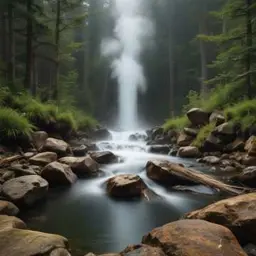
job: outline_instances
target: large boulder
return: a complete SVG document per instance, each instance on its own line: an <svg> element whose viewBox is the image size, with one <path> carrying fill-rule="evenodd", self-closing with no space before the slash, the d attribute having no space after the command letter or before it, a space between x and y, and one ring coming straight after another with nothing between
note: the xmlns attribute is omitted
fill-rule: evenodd
<svg viewBox="0 0 256 256"><path fill-rule="evenodd" d="M57 160L57 154L54 152L42 152L44 153L40 153L30 158L29 161L32 164L37 165L44 166L48 164Z"/></svg>
<svg viewBox="0 0 256 256"><path fill-rule="evenodd" d="M116 155L109 151L102 151L100 152L91 152L90 155L92 159L93 159L100 164L108 164L118 162L118 157Z"/></svg>
<svg viewBox="0 0 256 256"><path fill-rule="evenodd" d="M206 139L204 143L203 144L202 148L204 152L213 152L222 151L224 147L221 140L217 137L212 134L210 134Z"/></svg>
<svg viewBox="0 0 256 256"><path fill-rule="evenodd" d="M15 216L19 213L19 210L17 206L16 206L12 203L7 201L1 200L0 201L0 215L4 215Z"/></svg>
<svg viewBox="0 0 256 256"><path fill-rule="evenodd" d="M68 154L69 146L69 144L62 140L57 139L53 138L48 138L45 143L44 147L43 148L44 151L54 152L61 156L64 156Z"/></svg>
<svg viewBox="0 0 256 256"><path fill-rule="evenodd" d="M256 188L256 166L252 166L245 168L240 174L234 177L233 178L232 180L236 182L241 183L247 186L251 187Z"/></svg>
<svg viewBox="0 0 256 256"><path fill-rule="evenodd" d="M215 256L219 255L224 256L247 256L230 230L225 227L201 220L182 220L173 222L153 230L148 234L144 236L142 242L145 244L155 247L160 247L166 255L171 256Z"/></svg>
<svg viewBox="0 0 256 256"><path fill-rule="evenodd" d="M162 136L164 132L164 129L161 127L157 127L153 129L150 135L152 136L150 136L152 140L156 140L154 139L158 136Z"/></svg>
<svg viewBox="0 0 256 256"><path fill-rule="evenodd" d="M194 185L195 183L188 179L177 174L173 172L168 161L160 161L154 160L156 161L148 161L146 168L147 176L151 179L155 181L168 186L183 185Z"/></svg>
<svg viewBox="0 0 256 256"><path fill-rule="evenodd" d="M209 120L210 123L215 123L217 127L218 126L222 124L225 123L225 118L223 114L219 112L214 112L210 115Z"/></svg>
<svg viewBox="0 0 256 256"><path fill-rule="evenodd" d="M44 131L37 131L32 134L32 140L33 144L38 151L40 151L43 147L44 146L46 141L48 137L48 134Z"/></svg>
<svg viewBox="0 0 256 256"><path fill-rule="evenodd" d="M23 221L16 217L12 216L4 215L0 215L0 234L3 230L10 229L14 229L12 228L19 229L24 229L26 228L26 224ZM1 244L1 240L0 238L0 255L3 256L1 255L5 256L5 254L1 254L2 251L1 250L2 249Z"/></svg>
<svg viewBox="0 0 256 256"><path fill-rule="evenodd" d="M48 182L44 179L41 177L37 175L31 175L27 176L24 176L12 179L4 183L2 188L2 192L4 196L10 200L18 205L31 205L45 196L48 190Z"/></svg>
<svg viewBox="0 0 256 256"><path fill-rule="evenodd" d="M149 147L149 152L159 154L168 154L170 151L170 146L168 145L153 145Z"/></svg>
<svg viewBox="0 0 256 256"><path fill-rule="evenodd" d="M75 174L73 173L71 169L68 165L57 162L53 162L44 167L41 173L41 175L44 179L48 181L50 186L63 185L71 185L75 182L77 178Z"/></svg>
<svg viewBox="0 0 256 256"><path fill-rule="evenodd" d="M111 140L112 138L112 136L110 132L105 128L99 128L94 130L93 130L90 135L90 137L91 137L95 140Z"/></svg>
<svg viewBox="0 0 256 256"><path fill-rule="evenodd" d="M256 243L256 193L251 193L249 194L242 195L223 200L218 202L210 205L202 209L189 213L185 218L192 219L200 219L219 224L225 226L231 230L242 244L250 243Z"/></svg>
<svg viewBox="0 0 256 256"><path fill-rule="evenodd" d="M78 176L80 177L83 176L89 176L94 175L98 173L99 167L98 163L91 158L90 156L85 156L87 157L64 157L58 160L60 162L67 165L71 167L72 171Z"/></svg>
<svg viewBox="0 0 256 256"><path fill-rule="evenodd" d="M140 245L133 245L129 246L123 251L121 253L122 256L166 256L166 255L161 248L154 247L143 244L138 244Z"/></svg>
<svg viewBox="0 0 256 256"><path fill-rule="evenodd" d="M144 191L146 188L146 186L142 179L139 176L131 174L123 174L114 177L108 180L107 185L107 190L108 194L114 197L138 197L142 196Z"/></svg>
<svg viewBox="0 0 256 256"><path fill-rule="evenodd" d="M68 243L67 239L63 237L58 235L48 234L40 232L33 231L20 229L5 229L0 232L0 255L3 256L33 256L37 255L52 256L71 256L68 252Z"/></svg>
<svg viewBox="0 0 256 256"><path fill-rule="evenodd" d="M195 158L200 156L200 153L198 148L193 146L186 146L188 147L183 147L179 148L178 152L178 156L180 157L189 158Z"/></svg>
<svg viewBox="0 0 256 256"><path fill-rule="evenodd" d="M220 139L224 144L230 143L234 141L236 137L236 133L234 125L232 123L226 122L216 127L212 133L212 134Z"/></svg>
<svg viewBox="0 0 256 256"><path fill-rule="evenodd" d="M256 136L251 136L247 141L245 145L245 149L248 153L249 156L256 156Z"/></svg>
<svg viewBox="0 0 256 256"><path fill-rule="evenodd" d="M72 148L73 155L77 157L81 157L85 156L88 151L88 148L84 145L81 145L73 147Z"/></svg>
<svg viewBox="0 0 256 256"><path fill-rule="evenodd" d="M187 127L183 129L184 133L189 136L196 137L199 132L199 129L195 128L191 128Z"/></svg>
<svg viewBox="0 0 256 256"><path fill-rule="evenodd" d="M192 108L187 112L187 116L191 123L195 126L201 126L207 124L209 122L209 118L210 114L207 112L199 108Z"/></svg>
<svg viewBox="0 0 256 256"><path fill-rule="evenodd" d="M184 133L180 133L180 135L178 137L177 142L178 146L182 147L189 146L192 142L194 140L194 136L190 136Z"/></svg>

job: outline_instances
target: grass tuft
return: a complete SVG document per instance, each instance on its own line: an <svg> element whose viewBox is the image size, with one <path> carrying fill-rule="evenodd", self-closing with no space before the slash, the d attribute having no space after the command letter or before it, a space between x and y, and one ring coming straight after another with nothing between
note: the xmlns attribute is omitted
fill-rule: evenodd
<svg viewBox="0 0 256 256"><path fill-rule="evenodd" d="M187 126L189 123L189 121L187 117L185 116L180 117L173 118L166 120L166 121L163 126L164 130L167 131L171 129L176 129L180 130Z"/></svg>
<svg viewBox="0 0 256 256"><path fill-rule="evenodd" d="M200 129L198 134L194 141L193 140L192 145L197 147L200 148L202 147L204 142L205 142L206 139L211 133L215 128L215 123L212 123L208 124Z"/></svg>

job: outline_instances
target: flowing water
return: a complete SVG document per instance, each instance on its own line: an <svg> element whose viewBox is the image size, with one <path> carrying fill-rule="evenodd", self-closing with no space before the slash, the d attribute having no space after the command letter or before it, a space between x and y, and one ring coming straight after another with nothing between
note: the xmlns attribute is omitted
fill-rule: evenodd
<svg viewBox="0 0 256 256"><path fill-rule="evenodd" d="M145 173L145 165L148 160L157 159L169 159L170 161L179 162L189 166L193 164L196 169L203 168L196 163L169 156L152 154L147 152L148 149L145 141L140 141L132 142L127 139L131 133L125 132L113 132L113 140L109 141L103 141L98 143L99 150L109 150L121 157L123 162L100 167L105 175L101 177L84 180L80 180L69 189L59 189L50 191L46 202L42 203L35 208L31 209L24 213L22 217L27 223L30 228L41 231L60 234L68 238L72 248L74 256L81 256L91 251L98 253L117 252L123 249L129 244L135 244L141 241L142 236L154 228L178 219L185 213L202 207L214 201L218 197L211 195L211 191L204 187L198 187L198 189L203 191L209 195L169 191L163 187L148 179ZM153 192L160 196L150 201L136 199L126 200L115 200L110 198L106 195L105 182L116 174L130 173L139 175Z"/></svg>

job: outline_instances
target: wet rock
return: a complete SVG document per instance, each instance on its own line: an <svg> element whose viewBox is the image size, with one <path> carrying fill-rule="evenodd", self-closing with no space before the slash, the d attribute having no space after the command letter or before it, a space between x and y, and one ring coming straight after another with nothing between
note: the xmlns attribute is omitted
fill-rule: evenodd
<svg viewBox="0 0 256 256"><path fill-rule="evenodd" d="M218 112L214 112L210 115L209 120L209 122L212 123L216 123L216 126L218 126L224 123L225 123L225 118L223 114Z"/></svg>
<svg viewBox="0 0 256 256"><path fill-rule="evenodd" d="M42 149L45 144L46 141L48 137L48 134L46 132L42 131L37 131L32 134L32 142L36 149L39 151Z"/></svg>
<svg viewBox="0 0 256 256"><path fill-rule="evenodd" d="M147 176L151 179L155 181L168 186L183 185L192 185L196 184L188 179L187 179L176 174L170 169L168 161L148 161L146 168Z"/></svg>
<svg viewBox="0 0 256 256"><path fill-rule="evenodd" d="M90 154L91 158L95 160L96 162L100 164L104 164L117 163L118 161L118 157L116 155L109 151L102 151L100 152L91 152Z"/></svg>
<svg viewBox="0 0 256 256"><path fill-rule="evenodd" d="M77 179L76 175L74 174L69 166L65 164L62 164L58 162L53 162L44 167L41 173L41 176L46 180L49 182L50 186L63 185L72 185Z"/></svg>
<svg viewBox="0 0 256 256"><path fill-rule="evenodd" d="M192 219L200 219L219 224L225 226L231 230L239 240L241 244L252 243L256 243L256 193L247 194L230 198L225 200L222 200L216 203L210 205L200 210L195 211L188 214L185 218Z"/></svg>
<svg viewBox="0 0 256 256"><path fill-rule="evenodd" d="M198 129L194 128L184 128L184 133L189 136L196 137L199 131Z"/></svg>
<svg viewBox="0 0 256 256"><path fill-rule="evenodd" d="M187 116L191 123L195 126L201 126L207 124L209 122L209 118L210 114L207 112L199 108L192 108L187 112Z"/></svg>
<svg viewBox="0 0 256 256"><path fill-rule="evenodd" d="M203 158L202 157L201 162L204 163L211 165L216 165L220 163L220 158L215 156L207 156Z"/></svg>
<svg viewBox="0 0 256 256"><path fill-rule="evenodd" d="M48 164L57 160L57 154L54 152L42 152L44 153L40 153L36 155L29 159L29 161L30 163L35 165L44 166Z"/></svg>
<svg viewBox="0 0 256 256"><path fill-rule="evenodd" d="M25 164L14 164L10 166L9 169L14 172L16 177L20 176L33 175L37 174L33 167Z"/></svg>
<svg viewBox="0 0 256 256"><path fill-rule="evenodd" d="M79 145L81 146L72 147L72 151L74 156L79 157L85 156L88 151L88 148L84 145Z"/></svg>
<svg viewBox="0 0 256 256"><path fill-rule="evenodd" d="M11 179L15 178L15 172L8 170L6 170L2 176L1 178L5 181L7 181Z"/></svg>
<svg viewBox="0 0 256 256"><path fill-rule="evenodd" d="M145 244L162 249L166 255L185 256L215 256L219 255L226 256L246 256L246 254L240 246L231 231L225 227L201 220L181 220L179 221L173 222L153 230L148 234L143 237L142 242Z"/></svg>
<svg viewBox="0 0 256 256"><path fill-rule="evenodd" d="M177 156L179 148L174 146L175 147L172 147L168 155L175 156Z"/></svg>
<svg viewBox="0 0 256 256"><path fill-rule="evenodd" d="M0 231L0 241L1 255L16 256L26 255L27 256L38 255L51 256L68 256L65 251L68 251L68 243L67 239L58 235L48 234L40 232L33 231L20 229L8 229ZM60 250L64 248L66 250ZM63 255L63 251L65 254Z"/></svg>
<svg viewBox="0 0 256 256"><path fill-rule="evenodd" d="M178 146L182 147L189 146L192 142L194 139L194 137L192 136L190 136L184 133L181 133L178 138L177 141Z"/></svg>
<svg viewBox="0 0 256 256"><path fill-rule="evenodd" d="M226 122L216 127L212 134L217 137L225 144L230 143L234 141L236 137L236 132L234 128L234 125L228 122Z"/></svg>
<svg viewBox="0 0 256 256"><path fill-rule="evenodd" d="M69 148L69 144L62 140L57 139L53 138L48 138L45 143L45 144L43 148L44 151L54 152L60 156L66 156L68 153Z"/></svg>
<svg viewBox="0 0 256 256"><path fill-rule="evenodd" d="M25 154L24 152L24 156L27 160L28 159L34 156L35 154L35 152L26 152Z"/></svg>
<svg viewBox="0 0 256 256"><path fill-rule="evenodd" d="M153 129L151 135L152 140L155 140L156 137L160 135L161 137L163 135L164 131L165 130L161 127L157 127Z"/></svg>
<svg viewBox="0 0 256 256"><path fill-rule="evenodd" d="M246 166L256 166L256 156L252 156L246 155L244 156L243 156L242 160L242 164L244 164Z"/></svg>
<svg viewBox="0 0 256 256"><path fill-rule="evenodd" d="M253 244L249 244L245 246L244 249L248 256L256 256L256 245Z"/></svg>
<svg viewBox="0 0 256 256"><path fill-rule="evenodd" d="M234 177L233 176L233 181L238 182L250 187L256 188L256 166L252 166L245 168L240 174Z"/></svg>
<svg viewBox="0 0 256 256"><path fill-rule="evenodd" d="M255 156L256 158L256 136L251 136L246 142L245 146L245 150L247 151L249 156Z"/></svg>
<svg viewBox="0 0 256 256"><path fill-rule="evenodd" d="M168 145L153 145L149 147L149 152L153 153L162 154L168 154L170 150L170 146Z"/></svg>
<svg viewBox="0 0 256 256"><path fill-rule="evenodd" d="M90 156L85 156L87 157L64 157L58 160L62 163L65 164L66 164L71 167L72 170L78 177L89 176L97 174L99 169L98 163L91 158Z"/></svg>
<svg viewBox="0 0 256 256"><path fill-rule="evenodd" d="M119 175L112 178L108 180L107 185L107 190L108 194L114 197L138 197L143 196L143 192L146 188L146 186L142 179L139 176L131 174L122 174L124 175Z"/></svg>
<svg viewBox="0 0 256 256"><path fill-rule="evenodd" d="M95 140L111 140L112 138L112 136L110 132L105 128L98 128L100 129L95 129L95 130L91 132L90 137L91 137Z"/></svg>
<svg viewBox="0 0 256 256"><path fill-rule="evenodd" d="M4 215L15 216L19 213L19 210L17 206L16 206L12 203L7 201L1 200L0 201L0 215Z"/></svg>
<svg viewBox="0 0 256 256"><path fill-rule="evenodd" d="M138 244L140 245L133 245L129 246L123 251L121 253L122 256L166 256L166 255L162 250L161 248L153 247L146 245L142 244Z"/></svg>
<svg viewBox="0 0 256 256"><path fill-rule="evenodd" d="M206 152L211 152L222 151L224 147L221 140L212 134L210 134L206 139L203 145L203 151Z"/></svg>
<svg viewBox="0 0 256 256"><path fill-rule="evenodd" d="M172 189L185 192L190 192L199 194L203 194L212 195L216 193L217 191L217 190L204 186L200 185L194 186L183 186L180 185L172 187Z"/></svg>
<svg viewBox="0 0 256 256"><path fill-rule="evenodd" d="M134 133L136 134L132 134L129 136L129 140L132 141L146 141L147 137L147 135L138 133Z"/></svg>
<svg viewBox="0 0 256 256"><path fill-rule="evenodd" d="M4 183L3 186L2 191L3 195L11 201L18 205L31 205L33 204L37 201L43 198L46 194L48 190L48 182L44 179L41 177L37 175L31 175L27 176L24 176L17 178L12 179Z"/></svg>
<svg viewBox="0 0 256 256"><path fill-rule="evenodd" d="M243 140L239 138L237 138L237 139L228 145L227 144L226 151L230 152L237 151L243 151L245 146L245 144Z"/></svg>
<svg viewBox="0 0 256 256"><path fill-rule="evenodd" d="M12 216L4 215L0 215L0 234L3 230L15 228L16 229L24 229L26 228L26 224L23 221L16 217ZM3 241L0 237L0 255L7 255L5 254L1 254L2 252L2 247L1 245ZM1 238L1 234L0 236Z"/></svg>
<svg viewBox="0 0 256 256"><path fill-rule="evenodd" d="M186 146L188 147L183 147L179 148L178 152L178 156L180 157L189 158L195 158L199 156L200 154L199 149L197 147L191 146Z"/></svg>

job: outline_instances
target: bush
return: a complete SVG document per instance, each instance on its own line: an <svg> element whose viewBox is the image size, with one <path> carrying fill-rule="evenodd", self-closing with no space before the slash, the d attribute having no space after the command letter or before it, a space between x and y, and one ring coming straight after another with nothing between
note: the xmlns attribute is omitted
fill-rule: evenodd
<svg viewBox="0 0 256 256"><path fill-rule="evenodd" d="M19 138L17 137L27 136L32 132L35 127L31 124L27 118L14 110L9 108L0 108L0 140L3 141L15 139Z"/></svg>
<svg viewBox="0 0 256 256"><path fill-rule="evenodd" d="M74 117L77 123L78 130L85 131L88 129L96 127L99 123L93 117L86 113L82 112L78 110L75 110L74 113Z"/></svg>
<svg viewBox="0 0 256 256"><path fill-rule="evenodd" d="M77 122L74 117L73 113L71 111L67 111L62 113L61 112L57 114L56 119L57 123L59 127L63 127L63 129L67 129L69 131L76 131L78 128Z"/></svg>
<svg viewBox="0 0 256 256"><path fill-rule="evenodd" d="M205 126L200 129L198 134L194 141L193 140L192 145L197 147L200 148L202 147L204 142L206 139L211 133L215 128L216 123L211 123Z"/></svg>
<svg viewBox="0 0 256 256"><path fill-rule="evenodd" d="M171 129L179 129L179 130L183 128L189 124L189 121L187 117L185 116L181 117L178 117L171 119L166 120L166 121L163 126L164 130L167 131Z"/></svg>
<svg viewBox="0 0 256 256"><path fill-rule="evenodd" d="M256 99L252 99L254 100L245 100L239 103L225 109L225 114L228 120L232 121L232 122L241 124L244 129L254 124L256 124Z"/></svg>

